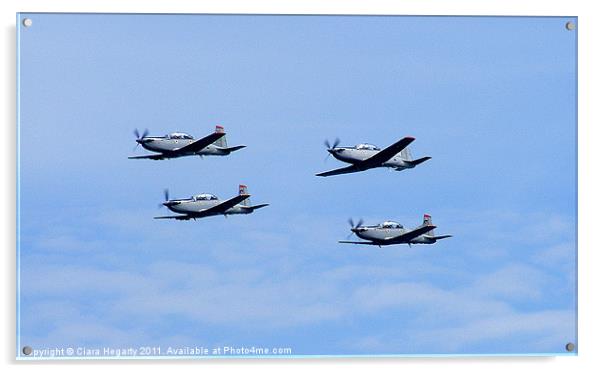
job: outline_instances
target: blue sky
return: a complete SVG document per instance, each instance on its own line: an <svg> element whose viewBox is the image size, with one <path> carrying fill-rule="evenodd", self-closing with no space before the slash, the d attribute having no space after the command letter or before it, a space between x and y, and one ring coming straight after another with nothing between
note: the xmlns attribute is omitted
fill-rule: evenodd
<svg viewBox="0 0 602 373"><path fill-rule="evenodd" d="M28 14L33 27L20 29L20 343L37 347L99 346L248 346L291 347L295 354L563 353L566 342L575 342L575 250L576 200L575 71L576 33L565 30L565 18L192 16ZM343 165L332 159L324 162L323 140L340 137L344 146L366 141L383 147L408 134L417 138L410 148L415 157L430 155L433 159L411 171L391 172L383 169L329 178L315 178L314 173ZM134 145L133 128L149 128L153 135L182 130L198 137L211 133L216 123L225 126L229 144L249 146L225 158L186 158L159 162L127 159ZM248 184L254 203L271 203L253 215L185 222L153 220L165 186L175 198L208 191L225 199L236 194L238 183ZM372 248L337 244L349 233L346 221L350 216L374 223L390 219L415 227L427 211L439 230L455 236L431 246Z"/></svg>

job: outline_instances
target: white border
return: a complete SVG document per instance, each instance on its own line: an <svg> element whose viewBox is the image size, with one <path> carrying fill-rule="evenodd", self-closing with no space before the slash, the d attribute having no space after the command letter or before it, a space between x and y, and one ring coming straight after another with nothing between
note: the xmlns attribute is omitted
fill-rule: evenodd
<svg viewBox="0 0 602 373"><path fill-rule="evenodd" d="M517 2L506 0L473 1L427 0L420 1L384 0L359 1L313 0L255 0L187 1L129 0L113 1L91 0L83 2L62 0L49 1L7 0L0 3L2 19L2 58L3 87L0 100L4 122L1 134L3 154L1 164L3 178L2 189L3 207L2 222L4 291L2 301L4 332L0 347L5 368L28 370L43 364L43 369L79 371L84 363L86 370L103 371L108 368L164 370L168 366L188 371L237 369L269 371L318 369L325 371L340 368L350 371L363 371L371 366L386 371L400 370L427 371L500 372L544 369L548 372L587 371L594 369L602 360L598 352L601 308L597 289L602 283L600 276L600 246L595 238L600 202L600 162L602 158L600 140L600 100L594 93L600 85L600 18L592 1L548 1L524 0ZM15 345L15 202L16 149L15 86L15 13L20 12L132 12L155 13L269 13L314 14L499 15L533 15L578 16L579 38L579 255L579 357L480 357L345 359L258 360L152 361L42 362L16 362L14 357Z"/></svg>

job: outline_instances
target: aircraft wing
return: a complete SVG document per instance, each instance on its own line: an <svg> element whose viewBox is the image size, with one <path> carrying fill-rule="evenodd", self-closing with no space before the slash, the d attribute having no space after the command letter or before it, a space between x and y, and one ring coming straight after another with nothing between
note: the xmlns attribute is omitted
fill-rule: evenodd
<svg viewBox="0 0 602 373"><path fill-rule="evenodd" d="M377 245L379 244L369 241L346 241L342 240L337 242L341 243L356 244L373 245Z"/></svg>
<svg viewBox="0 0 602 373"><path fill-rule="evenodd" d="M386 240L387 241L398 241L404 243L425 233L431 230L436 228L436 226L432 225L423 225L411 231L405 233L399 236L392 237Z"/></svg>
<svg viewBox="0 0 602 373"><path fill-rule="evenodd" d="M201 211L195 214L202 216L213 214L217 214L222 213L241 202L250 197L250 195L246 194L241 194L212 207Z"/></svg>
<svg viewBox="0 0 602 373"><path fill-rule="evenodd" d="M363 170L353 165L350 166L320 173L316 174L316 176L322 176L322 177L334 175L344 174L358 172Z"/></svg>
<svg viewBox="0 0 602 373"><path fill-rule="evenodd" d="M143 155L137 156L129 156L128 159L146 159L161 160L166 158L164 154L160 153L158 154Z"/></svg>
<svg viewBox="0 0 602 373"><path fill-rule="evenodd" d="M168 219L185 220L190 220L188 219L194 218L194 216L186 215L172 215L170 216L162 216L154 217L154 219Z"/></svg>
<svg viewBox="0 0 602 373"><path fill-rule="evenodd" d="M404 137L404 138L377 153L369 158L368 158L356 164L362 169L366 169L380 166L383 163L390 159L405 148L412 142L416 139L412 137Z"/></svg>
<svg viewBox="0 0 602 373"><path fill-rule="evenodd" d="M197 152L203 149L225 135L225 132L215 132L205 137L200 139L199 139L183 147L173 150L172 152L177 154L182 153Z"/></svg>
<svg viewBox="0 0 602 373"><path fill-rule="evenodd" d="M191 212L185 215L181 215L159 216L154 219L167 219L186 220L206 217L210 215L218 214L222 213L246 199L251 196L247 194L243 194L232 198L210 208L196 212Z"/></svg>

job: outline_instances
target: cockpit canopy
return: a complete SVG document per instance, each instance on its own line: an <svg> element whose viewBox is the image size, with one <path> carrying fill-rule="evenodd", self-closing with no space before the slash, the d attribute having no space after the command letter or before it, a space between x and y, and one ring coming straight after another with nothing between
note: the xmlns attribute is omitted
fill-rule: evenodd
<svg viewBox="0 0 602 373"><path fill-rule="evenodd" d="M185 133L174 132L165 136L169 139L192 139L194 138L190 135Z"/></svg>
<svg viewBox="0 0 602 373"><path fill-rule="evenodd" d="M196 201L211 200L217 200L218 198L214 195L206 193L202 193L204 194L199 194L197 195L192 197L192 199Z"/></svg>
<svg viewBox="0 0 602 373"><path fill-rule="evenodd" d="M382 223L381 224L381 228L392 229L397 229L402 228L404 227L400 224L396 222L392 221L386 221Z"/></svg>
<svg viewBox="0 0 602 373"><path fill-rule="evenodd" d="M363 143L355 146L356 149L361 150L379 150L381 149L376 146L371 144Z"/></svg>

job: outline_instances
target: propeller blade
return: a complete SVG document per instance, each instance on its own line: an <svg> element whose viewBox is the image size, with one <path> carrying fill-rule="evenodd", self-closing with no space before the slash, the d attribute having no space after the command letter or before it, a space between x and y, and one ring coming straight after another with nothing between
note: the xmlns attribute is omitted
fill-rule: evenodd
<svg viewBox="0 0 602 373"><path fill-rule="evenodd" d="M164 197L165 201L169 201L169 191L168 189L164 189Z"/></svg>
<svg viewBox="0 0 602 373"><path fill-rule="evenodd" d="M134 130L134 134L138 140L143 139L149 134L149 130L147 129L144 130L144 131L141 136L137 128Z"/></svg>
<svg viewBox="0 0 602 373"><path fill-rule="evenodd" d="M353 228L354 228L354 223L352 218L349 218L348 221L349 225Z"/></svg>
<svg viewBox="0 0 602 373"><path fill-rule="evenodd" d="M332 147L330 143L327 139L324 141L324 145L329 149L333 149L336 148L339 144L340 143L340 139L337 137L332 145Z"/></svg>
<svg viewBox="0 0 602 373"><path fill-rule="evenodd" d="M363 223L363 219L360 218L360 219L355 227L356 228L360 227Z"/></svg>

